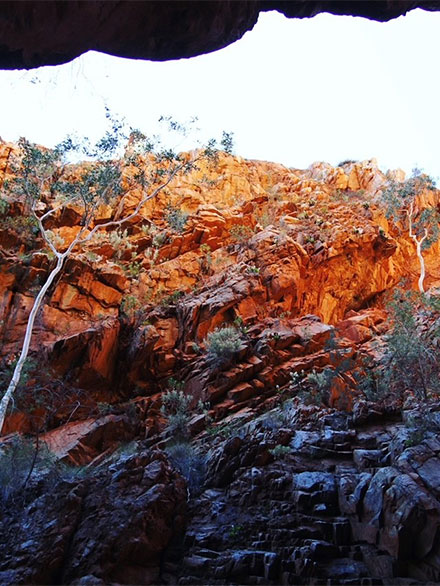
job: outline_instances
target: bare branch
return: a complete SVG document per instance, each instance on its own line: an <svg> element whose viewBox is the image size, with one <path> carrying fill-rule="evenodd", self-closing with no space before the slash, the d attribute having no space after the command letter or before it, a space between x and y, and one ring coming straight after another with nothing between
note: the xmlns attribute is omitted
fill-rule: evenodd
<svg viewBox="0 0 440 586"><path fill-rule="evenodd" d="M64 207L64 204L61 204L51 209L44 213L42 216L38 217L35 212L33 206L33 211L36 218L42 222L50 216L60 209Z"/></svg>

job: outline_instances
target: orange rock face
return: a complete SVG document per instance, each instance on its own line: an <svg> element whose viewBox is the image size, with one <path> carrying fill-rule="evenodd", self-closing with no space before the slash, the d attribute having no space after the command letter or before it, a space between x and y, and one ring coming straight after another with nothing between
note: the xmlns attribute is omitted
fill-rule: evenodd
<svg viewBox="0 0 440 586"><path fill-rule="evenodd" d="M88 388L100 399L130 394L137 388L147 395L160 391L166 379L177 374L187 379L190 387L217 398L219 412L228 411L288 379L288 373L324 363L318 354L311 363L305 354L322 351L324 341L306 342L315 339L315 329L337 324L336 334L350 344L367 343L385 315L372 305L381 306L381 295L405 278L415 288L419 270L414 245L405 232L388 223L380 203L380 193L387 180L374 160L335 168L319 162L306 170L295 170L271 163L245 160L220 153L217 168L204 165L174 182L156 198L145 204L137 218L118 230L100 232L83 248L74 250L61 275L50 290L37 321L31 345L32 352L47 359L56 376L68 377L81 387ZM19 350L32 302L54 261L38 238L31 239L19 219L10 213L0 217L0 311L3 360L9 364ZM248 343L242 369L214 388L202 367L205 336L217 327L235 323L254 343L268 344L264 361L252 353ZM53 219L53 231L68 244L79 228L80 217L72 207ZM440 276L436 270L439 248L438 243L425 252L428 286L437 285ZM8 157L15 146L0 143L0 185L8 176ZM438 206L440 192L428 192L420 205ZM133 191L123 202L125 211L134 209L140 195ZM298 334L299 320L310 314L317 316L308 323L305 333ZM107 207L100 210L99 222L110 218L114 212ZM278 335L289 341L279 344Z"/></svg>

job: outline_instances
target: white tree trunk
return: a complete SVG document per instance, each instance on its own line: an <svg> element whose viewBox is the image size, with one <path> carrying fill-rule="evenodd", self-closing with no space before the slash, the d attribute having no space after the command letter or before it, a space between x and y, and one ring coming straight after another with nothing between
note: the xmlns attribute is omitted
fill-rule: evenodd
<svg viewBox="0 0 440 586"><path fill-rule="evenodd" d="M424 241L428 235L428 231L426 227L422 238L418 239L412 230L413 226L412 222L413 218L413 202L411 202L410 207L407 213L409 225L409 236L412 238L416 245L416 251L420 266L420 274L418 282L419 293L424 293L424 281L426 273L425 266L425 262L422 253L422 245Z"/></svg>
<svg viewBox="0 0 440 586"><path fill-rule="evenodd" d="M8 407L12 398L14 392L18 384L24 364L28 355L35 319L44 297L49 288L57 275L61 271L65 258L65 254L57 256L57 264L49 275L47 280L36 297L29 316L22 347L19 358L15 367L12 378L7 389L0 402L0 435L1 435Z"/></svg>
<svg viewBox="0 0 440 586"><path fill-rule="evenodd" d="M49 275L47 280L36 297L29 316L24 339L20 355L14 370L13 376L7 389L0 402L0 435L1 435L8 407L19 382L22 370L28 354L36 316L45 295L58 273L62 270L65 259L69 257L75 247L89 241L97 231L111 226L114 227L119 226L137 216L145 203L157 196L159 192L169 185L172 179L190 163L180 163L170 173L166 180L149 194L145 193L140 199L133 212L117 220L113 220L97 225L84 237L84 233L90 226L93 216L89 218L87 225L83 226L78 234L70 244L65 252L59 253L46 233L43 222L48 216L53 214L59 207L53 208L38 218L35 212L35 208L32 210L39 226L40 232L49 247L57 259L56 265ZM106 190L112 189L112 184L107 184ZM195 163L199 158L195 158L191 163Z"/></svg>
<svg viewBox="0 0 440 586"><path fill-rule="evenodd" d="M417 258L418 257L420 265L420 274L418 282L418 286L420 294L425 292L424 288L425 270L425 262L422 253L421 249L421 245L424 239L424 238L421 240L417 240L414 236L413 240L414 239L416 243Z"/></svg>

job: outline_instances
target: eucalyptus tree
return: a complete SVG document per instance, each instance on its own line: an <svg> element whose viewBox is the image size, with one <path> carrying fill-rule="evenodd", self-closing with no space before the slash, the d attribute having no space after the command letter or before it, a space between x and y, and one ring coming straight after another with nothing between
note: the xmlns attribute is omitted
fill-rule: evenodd
<svg viewBox="0 0 440 586"><path fill-rule="evenodd" d="M1 194L3 205L18 203L26 217L33 223L34 229L53 258L53 265L35 298L28 317L23 342L9 383L0 402L0 435L2 430L6 414L20 379L29 351L36 318L47 292L73 252L86 244L99 231L117 227L137 217L145 203L154 198L179 176L195 168L201 159L214 160L217 155L216 141L212 140L205 146L189 154L179 154L168 148L163 148L138 130L131 130L129 136L121 123L109 117L111 121L111 129L93 146L88 140L76 141L69 137L53 149L43 148L21 137L18 152L10 169L12 178L4 181ZM74 208L80 217L77 233L69 242L64 242L50 227L67 207ZM99 224L95 221L99 207L109 203L114 213L110 219ZM133 210L125 212L126 199L135 189L140 195ZM183 131L183 127L167 117L166 122L171 130ZM87 161L80 164L68 162L85 156ZM227 146L230 135L224 133L221 144ZM121 147L128 137L128 144L121 155Z"/></svg>
<svg viewBox="0 0 440 586"><path fill-rule="evenodd" d="M419 261L420 271L418 282L419 293L424 293L424 282L426 274L426 270L423 252L438 240L440 215L437 206L424 206L421 196L426 190L435 191L435 181L427 175L421 173L419 169L414 169L411 177L404 182L389 181L387 188L383 191L382 198L385 205L387 218L392 220L399 229L407 224L408 234L415 244L417 257Z"/></svg>

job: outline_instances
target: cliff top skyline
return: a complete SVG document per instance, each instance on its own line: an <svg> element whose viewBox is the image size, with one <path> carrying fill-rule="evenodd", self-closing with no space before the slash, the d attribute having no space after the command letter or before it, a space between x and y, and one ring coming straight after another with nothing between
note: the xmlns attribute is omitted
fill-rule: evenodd
<svg viewBox="0 0 440 586"><path fill-rule="evenodd" d="M117 116L124 116L129 123L149 132L157 132L156 121L162 113L184 120L196 115L203 133L208 136L227 130L235 133L236 153L247 158L274 161L296 168L305 168L315 161L326 161L334 165L344 159L363 160L376 157L382 169L402 167L408 174L415 165L438 177L440 173L435 139L440 133L440 121L434 116L440 81L433 76L436 53L435 41L440 15L417 10L388 23L371 22L365 19L322 14L311 19L289 20L275 12L263 14L254 29L234 44L218 52L189 59L162 63L122 59L91 52L63 66L42 68L30 71L2 71L0 75L4 106L0 115L0 136L6 140L15 140L21 135L49 147L71 132L99 137L105 126L105 105ZM183 143L182 149L192 148L190 143Z"/></svg>

